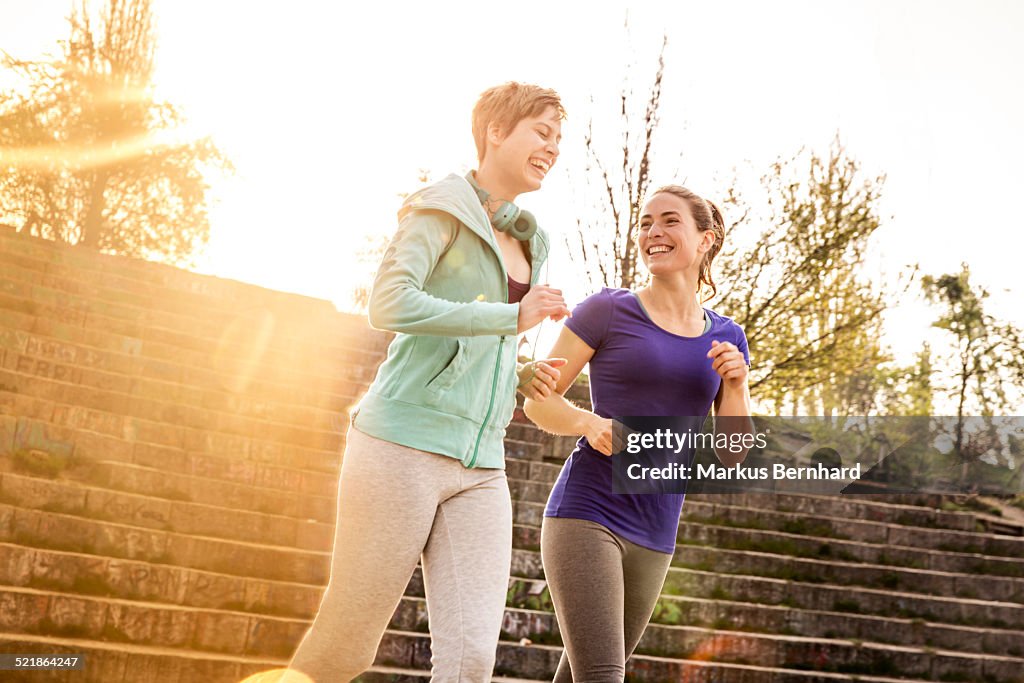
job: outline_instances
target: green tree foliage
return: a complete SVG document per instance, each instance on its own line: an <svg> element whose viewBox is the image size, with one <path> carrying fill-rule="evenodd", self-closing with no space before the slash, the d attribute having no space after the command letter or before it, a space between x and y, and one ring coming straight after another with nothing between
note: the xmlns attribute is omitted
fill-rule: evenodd
<svg viewBox="0 0 1024 683"><path fill-rule="evenodd" d="M154 100L152 83L155 49L151 0L109 0L99 15L98 26L84 3L71 10L69 39L61 42L62 56L52 61L21 61L5 54L3 65L20 79L25 86L0 94L0 219L29 234L127 255L183 262L209 237L206 170L230 170L230 165L209 139L186 140L179 133L184 117L177 107Z"/></svg>
<svg viewBox="0 0 1024 683"><path fill-rule="evenodd" d="M780 413L835 415L864 415L878 410L879 392L885 383L882 367L891 359L881 344L882 318L888 296L883 287L864 276L866 254L871 236L879 227L878 201L885 177L863 179L858 162L848 154L837 135L826 155L811 153L775 163L761 181L765 191L766 225L749 248L736 247L739 241L731 238L716 265L723 298L716 305L745 328L752 355L751 394ZM726 203L733 217L733 232L740 234L753 228L750 208L732 191Z"/></svg>
<svg viewBox="0 0 1024 683"><path fill-rule="evenodd" d="M930 345L925 343L916 355L914 364L904 367L888 367L880 369L882 385L878 392L877 413L895 416L925 416L934 414L933 360Z"/></svg>
<svg viewBox="0 0 1024 683"><path fill-rule="evenodd" d="M1012 324L1000 321L984 311L984 300L990 295L986 289L971 285L969 267L965 262L958 273L924 277L921 284L927 299L943 307L943 313L932 325L949 333L952 348L944 360L951 380L940 387L940 391L954 401L957 407L955 446L957 452L969 458L987 451L989 446L971 446L969 435L964 434L964 416L970 414L986 417L1014 410L1024 388L1024 334Z"/></svg>

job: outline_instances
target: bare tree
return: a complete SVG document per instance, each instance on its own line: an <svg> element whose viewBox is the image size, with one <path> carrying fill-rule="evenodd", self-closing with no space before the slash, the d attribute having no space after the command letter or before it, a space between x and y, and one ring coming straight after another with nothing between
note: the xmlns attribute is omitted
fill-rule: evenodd
<svg viewBox="0 0 1024 683"><path fill-rule="evenodd" d="M640 267L640 259L634 235L639 223L641 205L649 186L651 173L652 145L660 120L660 111L667 39L664 35L653 80L644 94L642 107L637 107L638 95L628 71L619 96L620 138L613 153L606 153L594 136L593 116L588 122L584 141L586 156L584 187L586 209L578 219L575 239L566 236L567 247L573 260L582 266L594 288L604 285L629 288L642 283L645 277Z"/></svg>

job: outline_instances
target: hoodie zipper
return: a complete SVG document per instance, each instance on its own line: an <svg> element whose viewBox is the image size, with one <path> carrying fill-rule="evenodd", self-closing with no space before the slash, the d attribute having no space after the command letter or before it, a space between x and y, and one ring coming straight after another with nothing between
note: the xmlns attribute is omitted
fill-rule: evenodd
<svg viewBox="0 0 1024 683"><path fill-rule="evenodd" d="M492 412L495 398L502 351L506 336L502 335L499 341L499 345L492 378L492 382L488 407L485 415L475 443L473 454L468 465L469 468L474 467L477 461L479 448L484 431L486 428Z"/></svg>
<svg viewBox="0 0 1024 683"><path fill-rule="evenodd" d="M496 357L488 406L485 416L475 442L473 453L466 467L470 468L474 467L478 458L479 447L493 409L503 347L507 335L501 335L499 342L498 352ZM498 260L503 275L504 301L508 303L508 276L500 249L497 245L488 241ZM537 279L533 268L531 268L531 286ZM531 260L535 263L537 256L533 256Z"/></svg>
<svg viewBox="0 0 1024 683"><path fill-rule="evenodd" d="M477 462L480 444L492 412L494 404L503 348L506 336L502 335L499 340L499 344L494 367L488 407L483 420L475 442L473 453L467 467L472 469ZM499 249L493 244L492 248L497 256L503 278L504 300L507 304L509 295L508 286L508 277L503 258Z"/></svg>

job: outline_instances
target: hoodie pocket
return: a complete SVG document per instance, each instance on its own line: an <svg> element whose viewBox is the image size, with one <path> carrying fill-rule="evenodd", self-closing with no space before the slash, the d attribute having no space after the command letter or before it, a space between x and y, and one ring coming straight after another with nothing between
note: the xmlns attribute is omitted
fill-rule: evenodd
<svg viewBox="0 0 1024 683"><path fill-rule="evenodd" d="M442 399L452 388L457 380L464 372L468 355L466 348L466 342L461 338L455 338L456 346L454 354L449 361L439 373L427 383L426 387L428 394L428 405L438 406Z"/></svg>

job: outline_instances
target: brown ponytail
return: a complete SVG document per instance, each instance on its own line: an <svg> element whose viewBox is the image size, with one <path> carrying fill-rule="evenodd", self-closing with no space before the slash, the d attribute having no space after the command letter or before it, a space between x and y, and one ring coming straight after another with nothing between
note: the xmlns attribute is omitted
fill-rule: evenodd
<svg viewBox="0 0 1024 683"><path fill-rule="evenodd" d="M725 222L722 214L718 207L712 202L704 199L687 188L677 185L665 185L652 192L651 197L661 193L670 193L682 199L688 203L697 228L701 232L710 230L714 233L715 241L711 248L705 255L699 269L698 284L698 293L709 288L711 293L701 299L702 303L711 299L717 294L717 287L713 279L711 268L712 262L721 249L724 242L725 232Z"/></svg>

